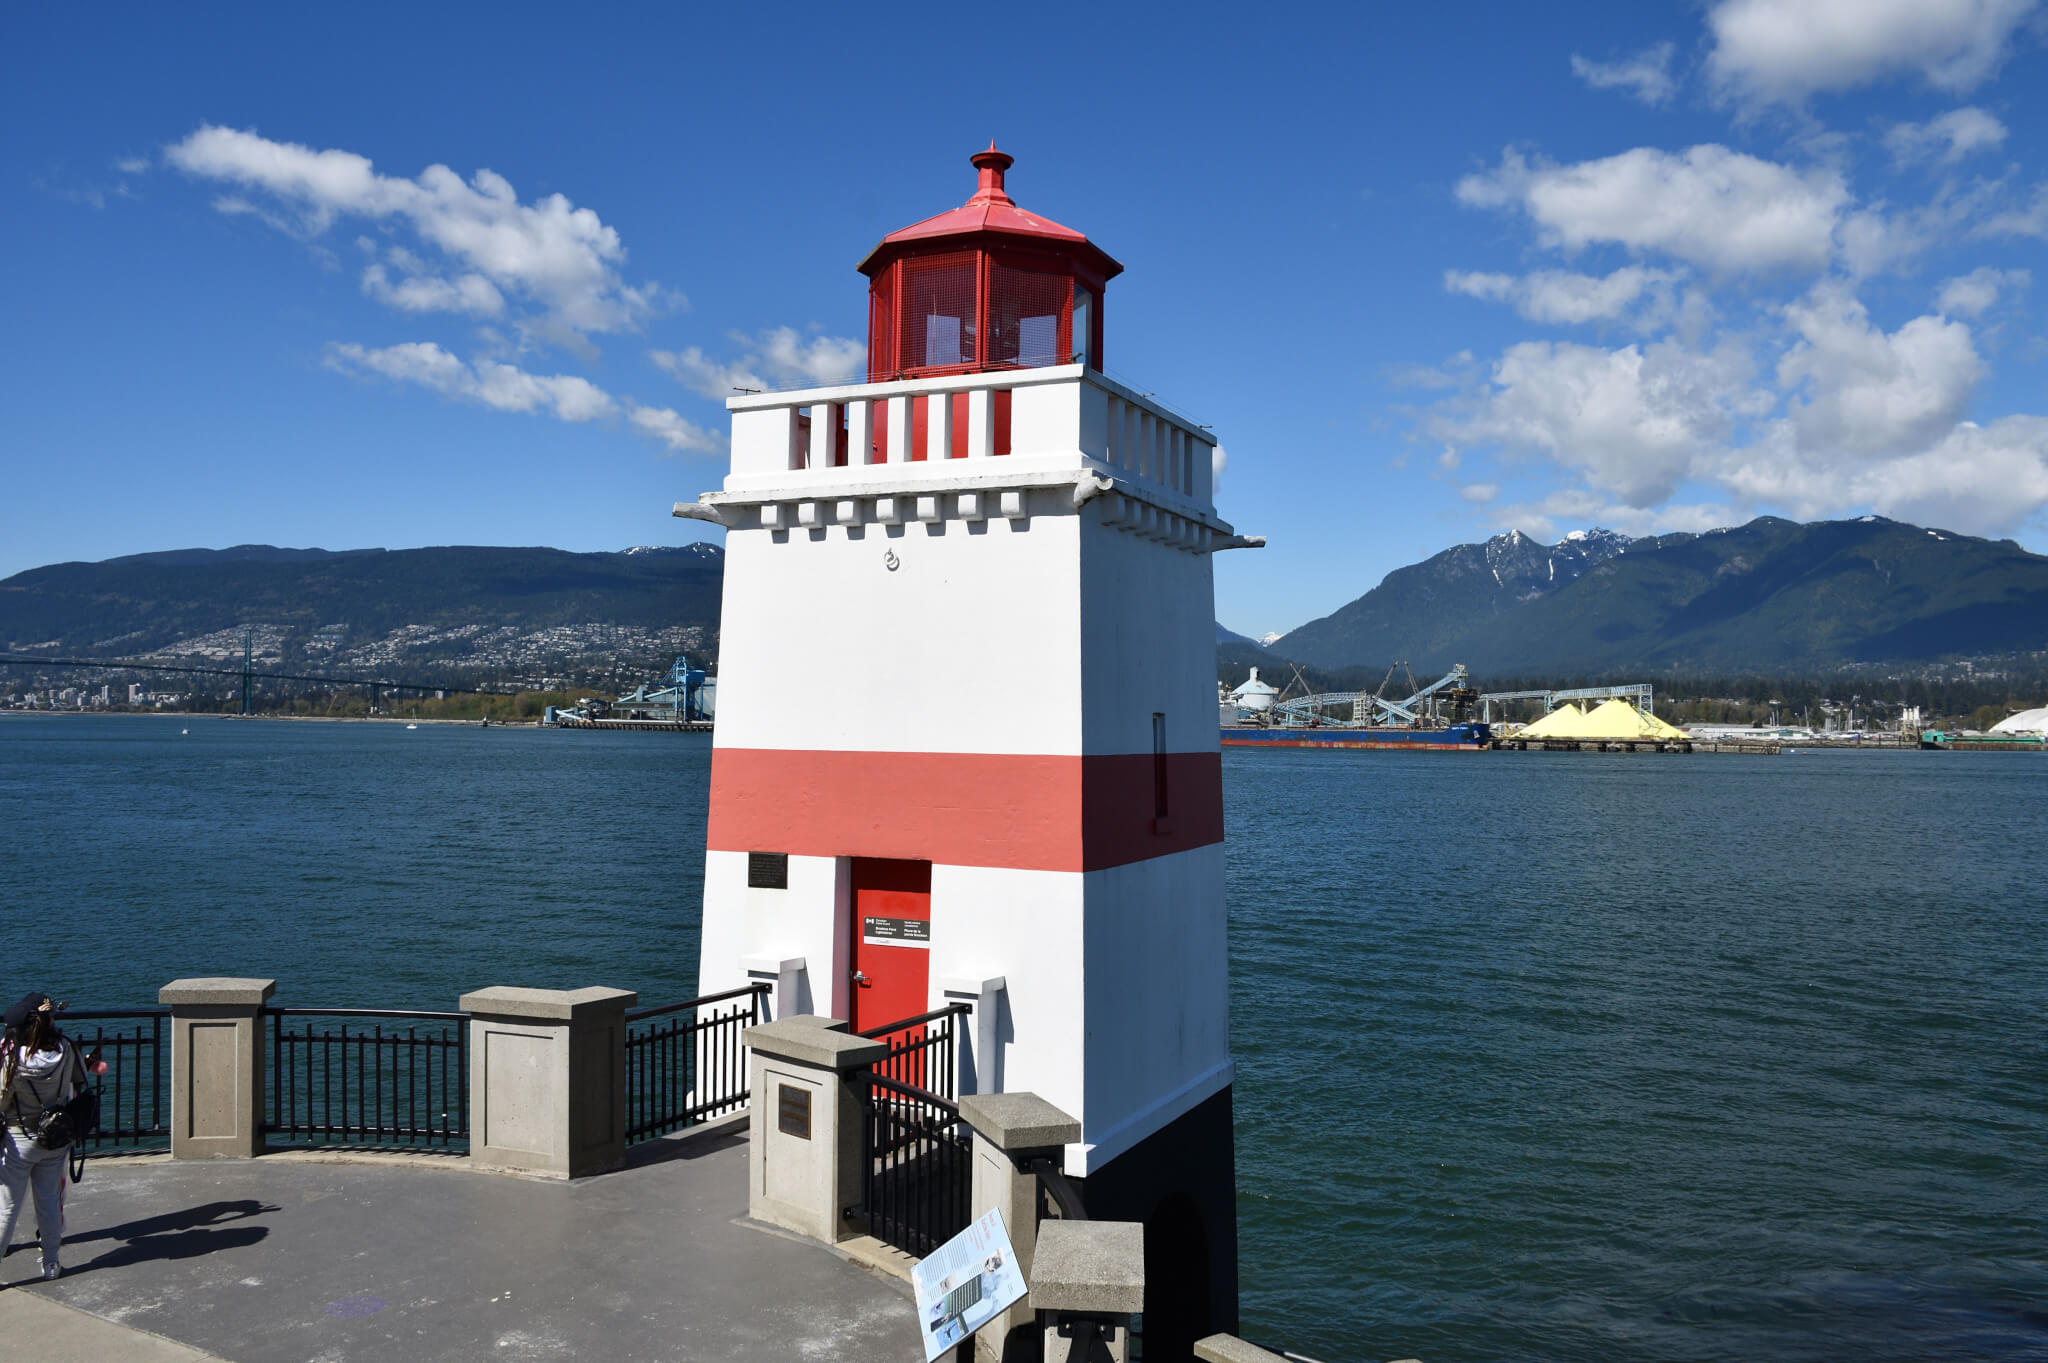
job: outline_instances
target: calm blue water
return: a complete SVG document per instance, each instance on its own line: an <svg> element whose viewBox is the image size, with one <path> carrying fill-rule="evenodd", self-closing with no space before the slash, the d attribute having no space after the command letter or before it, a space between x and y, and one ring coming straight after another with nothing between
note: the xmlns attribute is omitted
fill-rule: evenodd
<svg viewBox="0 0 2048 1363"><path fill-rule="evenodd" d="M1226 755L1245 1332L1329 1360L2048 1359L2048 762L2020 754L1819 753L1773 759L1229 751ZM686 996L694 979L708 741L667 736L165 719L0 717L0 898L11 934L0 995L43 986L85 1005L142 1002L179 974L275 974L288 1002L449 1008L461 991L492 983L637 987L649 1002Z"/></svg>

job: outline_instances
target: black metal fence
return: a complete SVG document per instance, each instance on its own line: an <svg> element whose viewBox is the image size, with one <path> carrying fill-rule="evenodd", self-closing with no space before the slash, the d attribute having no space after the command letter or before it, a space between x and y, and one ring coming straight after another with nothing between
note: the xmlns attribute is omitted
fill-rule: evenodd
<svg viewBox="0 0 2048 1363"><path fill-rule="evenodd" d="M469 1141L468 1013L274 1007L263 1010L269 1026L268 1059L271 1068L265 1130L271 1143L467 1150Z"/></svg>
<svg viewBox="0 0 2048 1363"><path fill-rule="evenodd" d="M862 1200L856 1211L866 1217L870 1235L909 1253L925 1257L968 1225L971 1208L971 1137L960 1120L957 1104L933 1092L871 1072L862 1090Z"/></svg>
<svg viewBox="0 0 2048 1363"><path fill-rule="evenodd" d="M766 1000L770 985L763 983L670 1005L628 1011L626 1047L627 1142L648 1140L738 1110L749 1102L748 1062L741 1038L743 1031L766 1020Z"/></svg>
<svg viewBox="0 0 2048 1363"><path fill-rule="evenodd" d="M468 1013L366 1009L266 1007L262 1010L269 1069L264 1130L270 1145L347 1146L466 1151L469 1145ZM744 1108L750 1096L743 1031L766 1020L767 983L669 1005L628 1012L625 1051L629 1141L649 1140ZM166 1147L171 1125L170 1009L67 1009L64 1028L81 1051L105 1061L100 1128L82 1143L86 1149ZM950 1030L918 1028L918 1038L890 1057L905 1072L923 1076L925 1050L946 1045L945 1082L950 1093Z"/></svg>
<svg viewBox="0 0 2048 1363"><path fill-rule="evenodd" d="M941 1009L859 1032L862 1037L887 1041L890 1049L887 1056L870 1067L874 1073L893 1082L928 1091L946 1100L957 1098L958 1029L971 1011L970 1004L956 1003Z"/></svg>
<svg viewBox="0 0 2048 1363"><path fill-rule="evenodd" d="M169 1066L169 1008L117 1010L105 1009L67 1009L60 1018L64 1031L84 1056L96 1052L108 1070L95 1080L102 1090L99 1130L79 1143L88 1150L168 1146L170 1137Z"/></svg>

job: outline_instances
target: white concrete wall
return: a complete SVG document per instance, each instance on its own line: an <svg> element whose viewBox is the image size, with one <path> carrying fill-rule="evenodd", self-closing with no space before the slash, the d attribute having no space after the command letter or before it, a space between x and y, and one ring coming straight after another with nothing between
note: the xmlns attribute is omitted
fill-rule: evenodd
<svg viewBox="0 0 2048 1363"><path fill-rule="evenodd" d="M1065 754L1082 752L1080 713L1057 698L1071 693L1080 665L1078 520L1071 514L1035 516L1022 525L1005 519L863 526L857 539L843 530L729 531L726 543L717 742L720 747L861 751Z"/></svg>
<svg viewBox="0 0 2048 1363"><path fill-rule="evenodd" d="M1086 1168L1098 1167L1230 1082L1228 951L1221 843L1086 874L1084 943L1087 1032L1086 1091L1081 1108Z"/></svg>
<svg viewBox="0 0 2048 1363"><path fill-rule="evenodd" d="M842 858L791 855L787 890L751 888L747 884L747 852L710 850L706 852L699 964L699 993L705 995L743 987L752 982L741 962L751 957L805 958L805 996L784 1012L809 1012L844 1017L849 945L844 928L848 878Z"/></svg>
<svg viewBox="0 0 2048 1363"><path fill-rule="evenodd" d="M1167 715L1168 749L1176 753L1217 751L1212 555L1191 553L1090 521L1081 537L1081 670L1079 676L1084 751L1104 753L1152 752L1151 714Z"/></svg>

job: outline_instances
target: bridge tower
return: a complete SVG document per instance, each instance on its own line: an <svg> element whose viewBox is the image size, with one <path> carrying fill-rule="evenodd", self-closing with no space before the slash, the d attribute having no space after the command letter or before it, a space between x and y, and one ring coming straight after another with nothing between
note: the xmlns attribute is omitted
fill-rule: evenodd
<svg viewBox="0 0 2048 1363"><path fill-rule="evenodd" d="M890 234L859 265L869 282L868 382L731 398L731 469L721 488L675 510L727 527L720 674L705 870L700 987L707 994L772 977L781 1011L830 1014L861 1030L967 998L980 1010L969 1091L1033 1091L1081 1119L1082 1138L1064 1152L1093 1215L1148 1223L1148 1317L1228 1330L1237 1318L1228 972L1211 553L1246 544L1214 512L1211 432L1102 373L1105 286L1124 268L1081 233L1019 207L1005 189L1012 158L992 148L971 158L979 181L965 205Z"/></svg>

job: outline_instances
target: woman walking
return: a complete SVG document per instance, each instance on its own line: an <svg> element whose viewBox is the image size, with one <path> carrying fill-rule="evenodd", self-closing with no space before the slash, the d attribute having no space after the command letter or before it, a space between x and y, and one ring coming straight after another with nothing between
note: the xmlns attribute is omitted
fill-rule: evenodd
<svg viewBox="0 0 2048 1363"><path fill-rule="evenodd" d="M33 1189L41 1249L42 1277L50 1281L60 1276L65 1174L72 1134L60 1117L54 1130L44 1117L63 1108L87 1081L87 1063L55 1024L55 1007L46 995L31 993L7 1010L0 1063L0 1253L11 1246L26 1189Z"/></svg>

